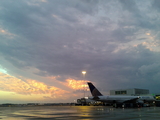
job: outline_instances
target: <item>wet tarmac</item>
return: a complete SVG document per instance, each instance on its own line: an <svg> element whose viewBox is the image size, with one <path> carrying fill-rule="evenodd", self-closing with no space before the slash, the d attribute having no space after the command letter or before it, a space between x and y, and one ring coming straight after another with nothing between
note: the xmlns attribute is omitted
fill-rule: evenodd
<svg viewBox="0 0 160 120"><path fill-rule="evenodd" d="M38 106L34 107L0 107L0 119L5 120L159 120L160 118L160 107L153 107L133 108L115 108L111 107L95 106Z"/></svg>

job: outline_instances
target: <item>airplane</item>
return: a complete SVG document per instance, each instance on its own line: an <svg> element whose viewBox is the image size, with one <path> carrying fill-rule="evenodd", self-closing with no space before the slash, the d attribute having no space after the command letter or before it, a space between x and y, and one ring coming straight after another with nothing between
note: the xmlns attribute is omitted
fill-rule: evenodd
<svg viewBox="0 0 160 120"><path fill-rule="evenodd" d="M139 103L144 104L142 103L149 101L147 102L153 101L151 102L155 101L154 97L152 96L134 96L124 95L126 96L122 95L109 95L105 96L101 94L98 90L91 82L87 82L91 93L92 95L93 96L88 98L90 99L103 102L106 103L115 104L122 103L120 104L127 103Z"/></svg>

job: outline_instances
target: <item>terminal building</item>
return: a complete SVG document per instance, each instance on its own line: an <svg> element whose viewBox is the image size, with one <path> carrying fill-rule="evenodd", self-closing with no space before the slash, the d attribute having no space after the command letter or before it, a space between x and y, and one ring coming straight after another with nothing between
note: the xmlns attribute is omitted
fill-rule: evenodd
<svg viewBox="0 0 160 120"><path fill-rule="evenodd" d="M122 89L114 90L110 90L110 95L148 95L149 94L149 90L147 89L143 89L134 88L130 89Z"/></svg>

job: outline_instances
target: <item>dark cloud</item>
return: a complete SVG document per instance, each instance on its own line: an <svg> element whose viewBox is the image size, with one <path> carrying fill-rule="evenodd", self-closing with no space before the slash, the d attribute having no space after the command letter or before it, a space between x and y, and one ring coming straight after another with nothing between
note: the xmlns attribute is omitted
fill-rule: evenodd
<svg viewBox="0 0 160 120"><path fill-rule="evenodd" d="M154 9L159 10L160 2L159 0L153 0L152 3L153 10Z"/></svg>
<svg viewBox="0 0 160 120"><path fill-rule="evenodd" d="M152 50L149 44L143 44L144 42L148 43L150 38L145 36L147 32L154 33L155 36L151 36L157 40L159 38L157 30L160 28L157 27L158 19L158 11L154 14L151 13L155 11L151 6L155 6L157 1L151 2L147 0L146 5L150 7L142 6L143 2L127 0L117 1L102 0L98 1L91 0L87 1L80 1L70 0L72 1L59 0L43 2L37 1L20 1L14 2L10 0L8 1L1 1L0 7L1 11L0 30L5 30L9 33L13 34L12 38L8 38L8 35L1 31L0 35L3 39L0 43L0 53L4 58L15 66L20 69L27 67L32 67L40 70L36 75L43 76L60 75L59 81L63 81L67 78L83 79L81 75L82 69L87 71L86 79L98 83L107 91L114 88L135 87L151 88L154 92L157 89L150 87L154 84L151 80L155 81L157 87L159 83L158 80L159 74L157 65L159 65L159 52Z"/></svg>
<svg viewBox="0 0 160 120"><path fill-rule="evenodd" d="M158 21L156 19L155 16L152 16L151 18L151 14L154 15L154 10L150 11L151 8L152 10L152 5L151 7L152 1L142 1L138 2L130 0L120 0L120 2L122 5L124 10L126 10L132 15L132 19L135 21L131 24L138 26L136 27L141 27L147 29L153 29L157 28L156 24L154 23Z"/></svg>

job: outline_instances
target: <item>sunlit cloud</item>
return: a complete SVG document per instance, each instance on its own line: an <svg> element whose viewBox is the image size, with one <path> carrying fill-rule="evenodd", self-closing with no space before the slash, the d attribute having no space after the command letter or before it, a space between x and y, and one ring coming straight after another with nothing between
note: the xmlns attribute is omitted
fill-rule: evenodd
<svg viewBox="0 0 160 120"><path fill-rule="evenodd" d="M33 0L31 1L25 1L28 5L33 6L40 6L40 3L47 3L49 1L45 0Z"/></svg>
<svg viewBox="0 0 160 120"><path fill-rule="evenodd" d="M113 52L114 53L118 53L120 51L124 50L129 51L133 49L131 48L138 47L140 45L144 46L145 48L151 51L153 51L160 52L160 44L159 40L156 39L155 35L153 35L149 32L145 33L145 30L140 30L142 31L138 31L134 41L130 41L125 43L120 43L117 47Z"/></svg>
<svg viewBox="0 0 160 120"><path fill-rule="evenodd" d="M2 33L5 33L5 30L1 30Z"/></svg>
<svg viewBox="0 0 160 120"><path fill-rule="evenodd" d="M149 36L150 34L151 33L147 33L145 34Z"/></svg>
<svg viewBox="0 0 160 120"><path fill-rule="evenodd" d="M47 0L41 0L41 2L47 2Z"/></svg>
<svg viewBox="0 0 160 120"><path fill-rule="evenodd" d="M85 88L88 87L86 83L87 82L89 81L83 80L76 80L71 78L67 79L63 82L61 81L56 80L62 76L48 76L47 78L53 81L55 81L70 88L72 90L83 90L84 88L85 86Z"/></svg>
<svg viewBox="0 0 160 120"><path fill-rule="evenodd" d="M45 95L49 95L51 97L56 98L60 98L66 94L70 93L69 92L53 86L49 86L42 82L39 82L35 80L29 79L23 79L23 80L10 75L4 74L5 73L0 73L0 90L3 91L16 92L14 93L25 95L40 95L44 94Z"/></svg>
<svg viewBox="0 0 160 120"><path fill-rule="evenodd" d="M81 80L67 79L66 81L66 85L75 90L83 90L85 88L86 89L88 87L86 83L86 81L82 80Z"/></svg>
<svg viewBox="0 0 160 120"><path fill-rule="evenodd" d="M56 79L60 78L59 74L58 76L47 76L47 78L53 80L58 80Z"/></svg>
<svg viewBox="0 0 160 120"><path fill-rule="evenodd" d="M10 37L16 36L16 35L11 33L8 31L1 28L0 29L0 34L7 35Z"/></svg>
<svg viewBox="0 0 160 120"><path fill-rule="evenodd" d="M53 14L52 13L53 18L57 19L59 21L64 22L64 21L60 16Z"/></svg>

